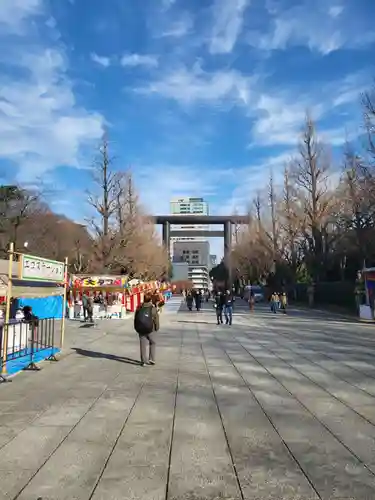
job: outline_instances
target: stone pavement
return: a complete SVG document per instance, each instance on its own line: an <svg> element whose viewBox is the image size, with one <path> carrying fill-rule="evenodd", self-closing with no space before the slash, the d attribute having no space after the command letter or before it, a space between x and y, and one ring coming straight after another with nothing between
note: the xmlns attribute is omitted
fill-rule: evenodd
<svg viewBox="0 0 375 500"><path fill-rule="evenodd" d="M0 499L41 500L102 500L229 499L284 500L342 499L375 500L375 338L374 327L305 311L290 311L290 315L273 315L262 305L251 315L244 306L237 306L233 326L215 326L213 309L206 305L204 311L162 315L162 330L158 335L157 366L141 368L138 364L138 338L132 331L132 322L107 321L93 329L70 325L67 337L68 348L59 363L44 363L42 372L19 374L12 383L0 385Z"/></svg>

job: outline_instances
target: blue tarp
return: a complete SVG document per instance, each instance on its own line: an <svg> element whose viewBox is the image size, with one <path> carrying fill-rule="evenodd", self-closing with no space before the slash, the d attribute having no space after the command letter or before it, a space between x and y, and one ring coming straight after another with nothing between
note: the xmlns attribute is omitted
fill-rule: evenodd
<svg viewBox="0 0 375 500"><path fill-rule="evenodd" d="M51 297L35 298L22 298L18 299L17 307L21 308L25 306L29 306L32 308L33 314L37 316L40 319L50 318L61 319L62 317L62 312L63 296L52 296Z"/></svg>
<svg viewBox="0 0 375 500"><path fill-rule="evenodd" d="M7 374L12 375L28 367L31 362L38 363L46 359L50 356L57 354L61 351L59 348L50 347L36 352L32 356L29 348L19 352L15 355L8 358L7 363Z"/></svg>

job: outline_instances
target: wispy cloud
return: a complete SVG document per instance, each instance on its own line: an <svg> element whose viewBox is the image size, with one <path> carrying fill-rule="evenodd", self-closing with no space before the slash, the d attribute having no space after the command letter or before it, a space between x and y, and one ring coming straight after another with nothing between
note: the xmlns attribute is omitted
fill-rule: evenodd
<svg viewBox="0 0 375 500"><path fill-rule="evenodd" d="M91 60L101 66L106 67L106 68L110 66L111 62L111 58L106 56L100 56L95 53L91 53L90 58L91 56Z"/></svg>
<svg viewBox="0 0 375 500"><path fill-rule="evenodd" d="M1 34L19 34L28 28L26 21L32 16L35 16L42 13L43 1L41 0L2 0L0 3L0 30Z"/></svg>
<svg viewBox="0 0 375 500"><path fill-rule="evenodd" d="M125 67L133 67L142 66L150 68L156 68L159 64L157 56L151 55L145 55L133 53L134 54L126 54L122 56L121 61L121 65Z"/></svg>
<svg viewBox="0 0 375 500"><path fill-rule="evenodd" d="M371 22L361 11L357 4L353 4L344 9L342 5L327 6L326 2L322 0L317 0L313 10L310 2L306 1L290 8L281 10L276 8L271 11L268 27L260 31L249 31L248 36L248 42L254 47L264 50L284 50L292 46L307 46L310 50L326 55L344 47L353 49L375 41L375 36Z"/></svg>
<svg viewBox="0 0 375 500"><path fill-rule="evenodd" d="M340 5L333 5L335 6L331 6L328 11L329 15L333 18L336 18L342 14L344 10L344 6Z"/></svg>
<svg viewBox="0 0 375 500"><path fill-rule="evenodd" d="M191 33L194 26L194 22L192 16L187 13L183 13L178 20L173 22L161 33L160 37L171 38L180 38L185 36Z"/></svg>
<svg viewBox="0 0 375 500"><path fill-rule="evenodd" d="M25 182L34 179L48 170L61 165L71 165L78 166L81 149L83 145L99 139L102 134L103 118L100 114L88 111L77 104L72 83L67 76L68 64L64 53L59 47L47 48L39 35L26 32L17 31L17 38L12 38L11 45L0 54L0 62L9 69L7 76L3 72L0 78L1 95L0 102L0 157L9 161L18 168L20 179ZM18 0L14 13L17 19L32 27L33 14L43 15L40 5L30 0L23 2ZM14 26L14 19L10 19L10 26ZM7 20L2 12L3 23ZM50 16L45 12L46 20Z"/></svg>
<svg viewBox="0 0 375 500"><path fill-rule="evenodd" d="M138 93L159 95L179 102L183 104L205 103L217 104L221 101L228 101L243 103L247 103L249 98L251 79L245 77L239 73L233 70L227 71L219 71L211 73L205 72L197 62L190 71L185 66L178 70L168 73L159 80L154 81L143 87L137 89Z"/></svg>
<svg viewBox="0 0 375 500"><path fill-rule="evenodd" d="M249 3L249 0L215 0L212 10L214 19L212 33L210 41L210 52L214 54L219 53L230 53L233 49L242 30L243 24L243 17L246 9Z"/></svg>
<svg viewBox="0 0 375 500"><path fill-rule="evenodd" d="M175 4L176 4L177 0L162 0L162 6L164 10L168 10L170 8Z"/></svg>

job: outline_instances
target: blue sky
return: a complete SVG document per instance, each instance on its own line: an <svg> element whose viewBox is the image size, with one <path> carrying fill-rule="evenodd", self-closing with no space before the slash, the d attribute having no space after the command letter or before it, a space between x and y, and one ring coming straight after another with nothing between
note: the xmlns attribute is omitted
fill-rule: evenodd
<svg viewBox="0 0 375 500"><path fill-rule="evenodd" d="M244 212L255 191L264 188L271 168L276 179L293 150L307 109L318 122L321 135L333 148L333 159L337 157L347 136L360 134L359 93L373 83L375 38L373 27L375 4L374 0L313 0L135 0L0 0L0 171L3 181L43 182L54 187L55 199L51 200L53 209L81 221L88 213L85 190L91 187L90 169L94 153L104 129L108 130L117 170L132 168L143 203L151 213L167 213L169 198L178 195L203 195L210 203L211 213ZM216 242L213 249L221 254L221 243Z"/></svg>

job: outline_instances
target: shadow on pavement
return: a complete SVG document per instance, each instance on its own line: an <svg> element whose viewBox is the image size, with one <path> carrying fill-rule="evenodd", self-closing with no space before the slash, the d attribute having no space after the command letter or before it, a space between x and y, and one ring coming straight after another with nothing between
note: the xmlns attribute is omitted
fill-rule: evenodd
<svg viewBox="0 0 375 500"><path fill-rule="evenodd" d="M78 355L94 358L102 358L121 362L135 365L140 366L140 361L125 357L121 356L117 356L112 354L104 353L77 348L73 348L73 349Z"/></svg>
<svg viewBox="0 0 375 500"><path fill-rule="evenodd" d="M213 325L216 323L212 321L198 321L180 320L175 321L178 323L193 324L200 324Z"/></svg>

